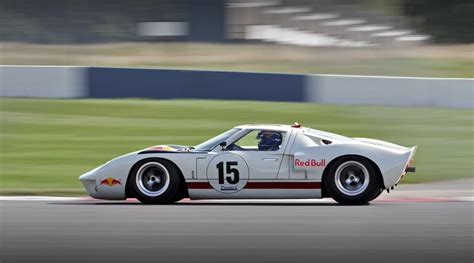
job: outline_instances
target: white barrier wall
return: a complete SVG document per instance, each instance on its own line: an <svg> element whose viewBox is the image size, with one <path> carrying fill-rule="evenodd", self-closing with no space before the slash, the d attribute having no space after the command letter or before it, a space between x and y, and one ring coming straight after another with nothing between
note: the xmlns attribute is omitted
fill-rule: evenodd
<svg viewBox="0 0 474 263"><path fill-rule="evenodd" d="M245 72L229 72L182 70L172 70L129 68L105 68L50 66L0 66L0 97L84 98L90 97L101 98L126 97L161 98L197 98L220 99L242 99L276 101L303 101L316 103L415 106L461 108L474 108L474 79L390 77L366 76L274 74Z"/></svg>
<svg viewBox="0 0 474 263"><path fill-rule="evenodd" d="M86 68L78 67L50 66L0 66L0 96L5 97L34 97L57 98L74 98L87 96L87 73Z"/></svg>
<svg viewBox="0 0 474 263"><path fill-rule="evenodd" d="M305 92L304 98L309 102L339 104L393 105L406 106L421 106L440 107L463 108L473 108L474 79L438 78L385 77L369 76L318 75L308 75L306 79Z"/></svg>

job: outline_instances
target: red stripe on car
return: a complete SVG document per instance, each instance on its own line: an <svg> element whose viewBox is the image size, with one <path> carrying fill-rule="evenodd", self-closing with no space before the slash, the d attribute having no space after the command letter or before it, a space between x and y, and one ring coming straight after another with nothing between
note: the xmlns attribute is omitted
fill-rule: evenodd
<svg viewBox="0 0 474 263"><path fill-rule="evenodd" d="M212 186L207 182L187 182L188 189L212 189Z"/></svg>

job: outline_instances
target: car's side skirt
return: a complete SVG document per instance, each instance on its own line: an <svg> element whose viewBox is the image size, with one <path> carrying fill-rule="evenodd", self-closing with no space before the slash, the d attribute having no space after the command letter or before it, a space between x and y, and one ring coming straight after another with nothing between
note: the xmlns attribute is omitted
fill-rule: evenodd
<svg viewBox="0 0 474 263"><path fill-rule="evenodd" d="M215 190L208 182L204 182L187 182L189 195L191 199L257 199L261 198L272 199L296 199L321 198L321 183L316 181L305 181L297 182L293 181L289 182L261 181L256 181L248 182L243 189L236 192L224 192Z"/></svg>

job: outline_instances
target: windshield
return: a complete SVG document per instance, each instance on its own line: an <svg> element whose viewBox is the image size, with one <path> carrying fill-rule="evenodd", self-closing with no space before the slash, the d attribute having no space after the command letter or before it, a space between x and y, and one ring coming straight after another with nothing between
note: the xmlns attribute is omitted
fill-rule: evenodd
<svg viewBox="0 0 474 263"><path fill-rule="evenodd" d="M216 147L216 146L222 142L227 140L230 137L240 131L240 129L234 128L232 129L227 131L202 143L194 147L196 148L193 149L200 151L210 151Z"/></svg>

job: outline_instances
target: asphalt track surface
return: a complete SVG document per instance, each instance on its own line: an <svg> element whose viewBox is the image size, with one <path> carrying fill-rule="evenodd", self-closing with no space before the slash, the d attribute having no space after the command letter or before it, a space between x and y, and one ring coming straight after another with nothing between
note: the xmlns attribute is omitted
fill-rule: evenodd
<svg viewBox="0 0 474 263"><path fill-rule="evenodd" d="M83 201L1 201L1 262L232 262L473 262L473 202L375 202L367 206L340 206L331 201L314 203L296 202L237 203L189 202L173 205L147 206L134 202L104 202L87 200Z"/></svg>

